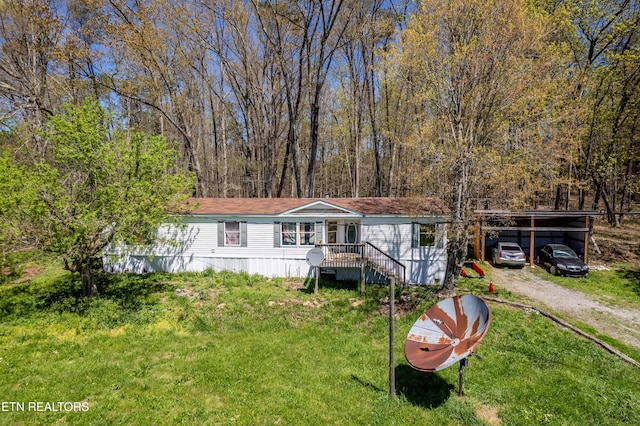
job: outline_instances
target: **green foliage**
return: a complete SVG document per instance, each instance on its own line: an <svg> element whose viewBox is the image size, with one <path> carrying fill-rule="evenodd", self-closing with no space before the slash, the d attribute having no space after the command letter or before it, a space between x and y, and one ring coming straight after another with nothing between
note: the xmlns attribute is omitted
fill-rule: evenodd
<svg viewBox="0 0 640 426"><path fill-rule="evenodd" d="M389 288L370 285L366 296L359 295L357 284L332 286L330 282L322 284L318 296L300 283L231 273L120 275L101 274L97 278L101 296L90 299L78 298L79 289L62 270L59 275L0 287L0 299L8 312L20 304L20 314L4 315L0 330L0 392L6 401L88 401L88 412L0 412L0 424L105 424L415 424L479 425L492 424L637 424L640 420L640 396L637 370L569 331L561 329L533 311L527 312L492 303L493 323L478 352L484 359L471 358L465 377L465 398L458 398L458 368L452 367L429 375L412 369L402 357L403 339L417 317L435 302L428 287L398 293L398 300L412 292L416 302L415 309L396 320L395 367L398 399L388 397L388 316L380 310ZM483 293L479 280L469 280L469 289L461 282L460 291Z"/></svg>
<svg viewBox="0 0 640 426"><path fill-rule="evenodd" d="M66 105L63 112L52 117L41 133L41 137L48 142L49 149L44 155L34 152L27 156L28 161L6 157L0 158L0 214L4 220L0 233L5 243L17 235L44 250L62 255L69 270L77 272L88 266L92 257L99 254L108 244L120 242L143 242L152 239L158 226L167 219L167 212L187 197L192 184L190 176L180 170L178 163L179 154L176 148L161 136L148 136L140 133L113 127L112 119L96 101L87 100L78 107Z"/></svg>

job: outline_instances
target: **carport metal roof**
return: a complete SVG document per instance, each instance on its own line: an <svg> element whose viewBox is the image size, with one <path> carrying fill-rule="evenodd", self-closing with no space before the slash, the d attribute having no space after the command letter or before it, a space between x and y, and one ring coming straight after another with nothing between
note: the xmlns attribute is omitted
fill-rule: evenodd
<svg viewBox="0 0 640 426"><path fill-rule="evenodd" d="M475 214L478 219L476 223L475 233L474 256L480 259L485 259L485 237L488 232L496 232L509 231L528 232L530 244L529 249L530 264L533 265L533 259L536 248L536 233L548 232L569 232L583 236L580 241L583 248L583 261L588 264L588 246L591 221L598 213L594 211L567 211L545 210L515 211L505 210L475 210Z"/></svg>

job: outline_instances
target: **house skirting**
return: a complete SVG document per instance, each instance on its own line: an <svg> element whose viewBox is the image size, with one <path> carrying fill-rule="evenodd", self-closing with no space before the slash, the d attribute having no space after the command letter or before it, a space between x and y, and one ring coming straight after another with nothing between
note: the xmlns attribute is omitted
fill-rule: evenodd
<svg viewBox="0 0 640 426"><path fill-rule="evenodd" d="M178 273L183 272L202 272L208 269L217 272L223 271L244 272L252 275L257 274L273 278L277 277L286 278L310 278L314 276L313 268L307 263L306 259L278 258L271 257L257 258L237 258L194 256L167 256L157 255L153 256L128 254L119 256L103 256L104 271L114 273L133 273L138 274L156 272ZM422 260L418 261L403 261L407 268L407 280L408 284L429 285L437 284L444 278L444 262L426 263ZM360 268L328 268L336 270L336 279L357 281L361 279ZM367 282L384 282L383 279L367 272Z"/></svg>

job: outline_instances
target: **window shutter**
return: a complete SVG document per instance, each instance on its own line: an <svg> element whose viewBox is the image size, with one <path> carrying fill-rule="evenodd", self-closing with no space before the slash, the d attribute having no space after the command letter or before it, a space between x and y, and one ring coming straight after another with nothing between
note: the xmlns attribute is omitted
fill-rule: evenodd
<svg viewBox="0 0 640 426"><path fill-rule="evenodd" d="M217 239L218 239L217 243L218 247L224 247L224 222L220 221L218 222L218 226Z"/></svg>
<svg viewBox="0 0 640 426"><path fill-rule="evenodd" d="M274 222L274 247L280 247L280 222Z"/></svg>
<svg viewBox="0 0 640 426"><path fill-rule="evenodd" d="M324 241L324 222L318 221L316 222L315 223L315 227L314 231L315 235L314 234L315 240L315 244L322 244Z"/></svg>
<svg viewBox="0 0 640 426"><path fill-rule="evenodd" d="M241 247L247 247L247 222L240 222L240 242Z"/></svg>
<svg viewBox="0 0 640 426"><path fill-rule="evenodd" d="M412 223L412 230L411 247L413 248L417 248L419 247L420 235L420 224L418 223Z"/></svg>

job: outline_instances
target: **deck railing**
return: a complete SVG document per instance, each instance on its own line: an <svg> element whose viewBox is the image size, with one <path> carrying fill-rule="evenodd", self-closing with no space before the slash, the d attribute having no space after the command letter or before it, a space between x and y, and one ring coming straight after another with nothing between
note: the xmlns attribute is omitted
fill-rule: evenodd
<svg viewBox="0 0 640 426"><path fill-rule="evenodd" d="M374 245L368 242L352 244L346 243L318 244L315 246L323 250L325 258L320 267L338 268L343 267L367 267L388 278L396 278L402 284L406 282L406 266L387 254Z"/></svg>

